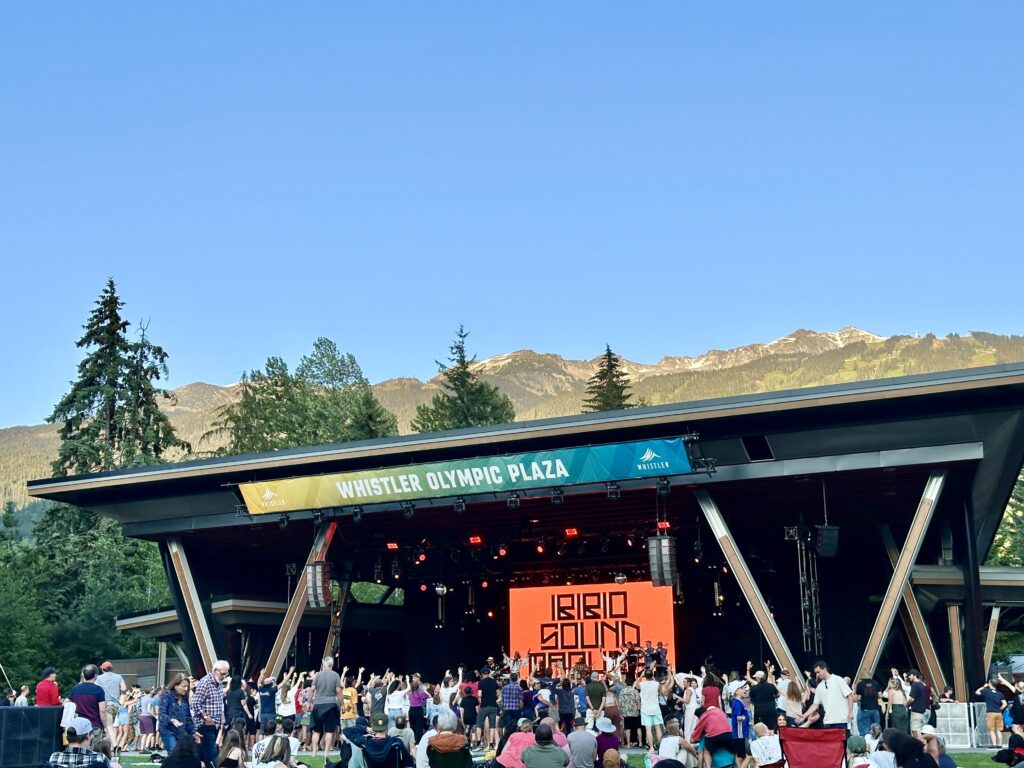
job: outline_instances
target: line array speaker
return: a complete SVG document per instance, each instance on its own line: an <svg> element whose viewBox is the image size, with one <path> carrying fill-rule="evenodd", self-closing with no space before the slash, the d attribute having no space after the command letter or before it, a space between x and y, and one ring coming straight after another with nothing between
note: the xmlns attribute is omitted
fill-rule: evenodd
<svg viewBox="0 0 1024 768"><path fill-rule="evenodd" d="M654 586L674 586L676 578L676 538L667 536L654 536L648 538L648 550L651 574L651 580Z"/></svg>

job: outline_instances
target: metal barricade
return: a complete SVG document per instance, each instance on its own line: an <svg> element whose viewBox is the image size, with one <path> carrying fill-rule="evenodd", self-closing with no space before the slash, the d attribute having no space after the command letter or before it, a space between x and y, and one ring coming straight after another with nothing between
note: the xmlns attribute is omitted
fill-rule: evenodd
<svg viewBox="0 0 1024 768"><path fill-rule="evenodd" d="M962 749L975 747L977 743L987 743L987 737L984 732L984 719L982 715L982 725L981 742L978 739L975 725L978 720L974 708L980 706L983 713L984 705L961 703L942 703L932 723L936 730L938 736L944 739L947 748Z"/></svg>

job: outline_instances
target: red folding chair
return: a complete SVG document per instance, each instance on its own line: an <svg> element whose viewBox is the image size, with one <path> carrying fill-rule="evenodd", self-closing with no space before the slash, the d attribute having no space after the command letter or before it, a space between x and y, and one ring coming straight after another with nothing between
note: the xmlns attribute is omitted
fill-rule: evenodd
<svg viewBox="0 0 1024 768"><path fill-rule="evenodd" d="M843 729L822 728L816 729L788 727L779 729L779 733L782 750L790 768L836 768L846 765L846 749L847 731Z"/></svg>

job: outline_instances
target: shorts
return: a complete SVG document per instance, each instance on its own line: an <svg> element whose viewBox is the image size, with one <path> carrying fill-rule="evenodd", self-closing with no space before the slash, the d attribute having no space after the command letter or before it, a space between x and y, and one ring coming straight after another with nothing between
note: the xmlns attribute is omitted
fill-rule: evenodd
<svg viewBox="0 0 1024 768"><path fill-rule="evenodd" d="M746 738L733 738L732 741L733 753L740 758L744 758L748 755L747 742Z"/></svg>
<svg viewBox="0 0 1024 768"><path fill-rule="evenodd" d="M303 727L308 727L311 722L311 713L307 710L302 713L300 720L300 725Z"/></svg>
<svg viewBox="0 0 1024 768"><path fill-rule="evenodd" d="M985 715L986 731L1002 732L1004 725L1003 717L1001 713L995 712L987 712ZM915 716L920 717L920 715L912 714L912 731L914 728L913 724Z"/></svg>
<svg viewBox="0 0 1024 768"><path fill-rule="evenodd" d="M113 702L105 702L103 706L100 707L100 717L104 727L110 727L115 725L117 714L120 708L119 703Z"/></svg>
<svg viewBox="0 0 1024 768"><path fill-rule="evenodd" d="M156 718L151 715L139 715L139 732L143 735L152 734L156 732Z"/></svg>
<svg viewBox="0 0 1024 768"><path fill-rule="evenodd" d="M637 716L628 716L624 717L624 728L628 731L639 730L641 726L640 718L638 714Z"/></svg>
<svg viewBox="0 0 1024 768"><path fill-rule="evenodd" d="M925 722L923 713L911 712L910 715L910 728L912 733L920 732ZM998 729L1002 731L1002 718L996 713L986 713L986 722L989 722L988 718L989 714L995 714L999 719Z"/></svg>
<svg viewBox="0 0 1024 768"><path fill-rule="evenodd" d="M480 707L478 711L477 720L478 724L487 725L490 727L496 727L498 711L496 707L489 707Z"/></svg>
<svg viewBox="0 0 1024 768"><path fill-rule="evenodd" d="M660 726L664 725L663 717L660 712L656 714L649 714L641 713L640 717L642 726Z"/></svg>
<svg viewBox="0 0 1024 768"><path fill-rule="evenodd" d="M340 712L337 704L327 703L315 704L312 711L311 723L314 731L322 735L328 733L332 733L339 727L340 721Z"/></svg>

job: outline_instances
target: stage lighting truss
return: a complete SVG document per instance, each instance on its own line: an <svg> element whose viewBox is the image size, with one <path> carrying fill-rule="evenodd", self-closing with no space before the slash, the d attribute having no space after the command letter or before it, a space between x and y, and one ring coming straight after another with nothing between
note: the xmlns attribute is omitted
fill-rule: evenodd
<svg viewBox="0 0 1024 768"><path fill-rule="evenodd" d="M550 495L552 505L562 505L564 501L564 494L561 488L553 488Z"/></svg>
<svg viewBox="0 0 1024 768"><path fill-rule="evenodd" d="M466 503L464 498L460 497L455 500L453 506L453 510L455 514L461 514L465 513L466 509Z"/></svg>
<svg viewBox="0 0 1024 768"><path fill-rule="evenodd" d="M507 501L507 508L510 510L514 510L519 509L520 505L520 496L518 492L513 492L508 496Z"/></svg>
<svg viewBox="0 0 1024 768"><path fill-rule="evenodd" d="M610 482L606 484L607 492L607 498L612 501L618 501L621 497L621 490L619 484L615 482Z"/></svg>

